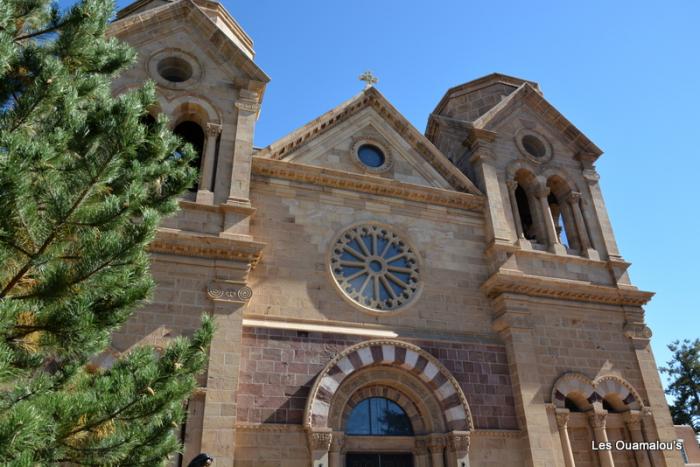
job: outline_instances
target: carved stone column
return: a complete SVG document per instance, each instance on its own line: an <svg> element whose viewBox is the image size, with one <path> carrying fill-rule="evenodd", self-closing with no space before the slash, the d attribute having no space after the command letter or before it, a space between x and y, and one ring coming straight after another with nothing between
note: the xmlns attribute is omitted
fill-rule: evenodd
<svg viewBox="0 0 700 467"><path fill-rule="evenodd" d="M432 467L444 467L444 451L446 444L445 440L443 436L436 435L432 435L428 437L427 444L432 462Z"/></svg>
<svg viewBox="0 0 700 467"><path fill-rule="evenodd" d="M558 254L566 254L566 250L559 240L552 215L547 198L551 190L544 183L540 183L540 185L535 193L536 199L537 199L544 224L544 228L547 239L547 244L550 250L551 251Z"/></svg>
<svg viewBox="0 0 700 467"><path fill-rule="evenodd" d="M629 431L632 442L639 443L644 442L644 437L642 431L642 427L641 412L636 410L631 410L624 414L624 421ZM638 467L649 467L651 466L647 451L645 450L635 450L634 453Z"/></svg>
<svg viewBox="0 0 700 467"><path fill-rule="evenodd" d="M516 191L519 185L517 181L513 180L510 180L506 182L509 192L509 198L511 206L512 213L515 226L516 235L517 239L524 239L524 233L522 227L522 221L520 216L518 204L517 202Z"/></svg>
<svg viewBox="0 0 700 467"><path fill-rule="evenodd" d="M454 431L448 434L447 454L448 462L448 467L470 467L468 455L470 442L470 433L462 431Z"/></svg>
<svg viewBox="0 0 700 467"><path fill-rule="evenodd" d="M415 443L414 451L415 463L415 467L430 467L430 461L427 440L424 438L416 438Z"/></svg>
<svg viewBox="0 0 700 467"><path fill-rule="evenodd" d="M606 431L606 421L607 411L604 410L600 411L593 410L589 415L589 422L594 432L594 440L597 446L609 442ZM599 457L601 467L614 467L614 464L612 454L612 450L608 449L597 450Z"/></svg>
<svg viewBox="0 0 700 467"><path fill-rule="evenodd" d="M592 247L586 224L582 214L580 203L581 201L581 193L571 191L566 200L570 205L571 207L581 248L581 253L588 258L599 259L598 253Z"/></svg>
<svg viewBox="0 0 700 467"><path fill-rule="evenodd" d="M566 467L575 467L575 464L571 445L567 427L570 411L567 409L556 409L556 419L560 438Z"/></svg>
<svg viewBox="0 0 700 467"><path fill-rule="evenodd" d="M329 452L333 436L331 430L329 429L326 431L313 431L308 433L309 450L311 454L311 467L329 467Z"/></svg>
<svg viewBox="0 0 700 467"><path fill-rule="evenodd" d="M214 188L214 163L217 156L217 140L222 130L222 125L214 123L207 123L206 128L207 136L204 151L203 162L200 175L196 200L198 203L213 204L214 200L214 196L213 192Z"/></svg>

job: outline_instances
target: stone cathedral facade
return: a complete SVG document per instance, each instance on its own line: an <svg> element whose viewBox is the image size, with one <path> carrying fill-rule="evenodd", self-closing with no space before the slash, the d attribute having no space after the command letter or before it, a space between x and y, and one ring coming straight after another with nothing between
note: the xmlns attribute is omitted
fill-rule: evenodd
<svg viewBox="0 0 700 467"><path fill-rule="evenodd" d="M593 450L592 443L675 441L676 437L652 354L642 306L653 296L631 284L608 217L594 163L603 152L547 101L535 82L496 73L450 88L428 117L425 134L415 128L371 83L360 93L265 148L253 147L253 136L269 77L255 64L252 39L218 2L207 0L140 0L123 9L110 27L110 34L131 44L139 53L138 63L115 82L115 94L154 79L160 99L152 114L167 113L174 130L198 150L199 181L180 201L181 211L162 225L152 247L152 272L158 284L154 299L113 337L114 354L140 343L163 344L175 336L192 334L204 312L214 316L218 326L201 388L188 402L188 418L181 431L186 451L176 462L183 466L200 451L213 455L216 467L347 467L626 466L683 466L677 449Z"/></svg>

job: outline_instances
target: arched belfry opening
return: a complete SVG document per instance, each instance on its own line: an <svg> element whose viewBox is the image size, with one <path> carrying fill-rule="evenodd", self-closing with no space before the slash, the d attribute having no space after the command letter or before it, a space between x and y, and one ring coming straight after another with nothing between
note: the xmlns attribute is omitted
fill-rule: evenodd
<svg viewBox="0 0 700 467"><path fill-rule="evenodd" d="M205 138L205 132L199 124L190 120L186 120L177 124L173 130L173 133L179 137L185 142L191 145L195 152L195 157L190 161L190 165L198 171L199 174L203 154ZM190 191L197 191L199 183L197 181L190 189Z"/></svg>
<svg viewBox="0 0 700 467"><path fill-rule="evenodd" d="M470 410L460 386L445 367L431 355L416 346L404 342L383 340L364 342L348 348L330 361L317 377L308 397L304 420L312 456L311 467L344 467L392 465L398 467L429 465L440 467L468 465L469 442L472 425Z"/></svg>

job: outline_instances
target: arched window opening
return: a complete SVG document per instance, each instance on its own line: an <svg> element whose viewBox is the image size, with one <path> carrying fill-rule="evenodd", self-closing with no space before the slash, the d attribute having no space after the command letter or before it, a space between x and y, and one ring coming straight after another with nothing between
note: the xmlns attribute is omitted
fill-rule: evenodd
<svg viewBox="0 0 700 467"><path fill-rule="evenodd" d="M181 138L185 142L191 144L194 150L196 155L189 164L198 171L200 170L205 138L205 133L200 125L192 121L183 121L174 128L173 133ZM190 191L197 191L198 187L198 183L195 183L190 189Z"/></svg>
<svg viewBox="0 0 700 467"><path fill-rule="evenodd" d="M529 240L536 240L536 233L531 209L528 201L528 197L524 189L520 186L518 186L515 191L518 212L520 216L521 224L524 237Z"/></svg>
<svg viewBox="0 0 700 467"><path fill-rule="evenodd" d="M380 397L371 397L361 401L354 407L347 420L345 433L349 435L372 436L412 436L414 432L409 418L403 409L396 403L388 399Z"/></svg>

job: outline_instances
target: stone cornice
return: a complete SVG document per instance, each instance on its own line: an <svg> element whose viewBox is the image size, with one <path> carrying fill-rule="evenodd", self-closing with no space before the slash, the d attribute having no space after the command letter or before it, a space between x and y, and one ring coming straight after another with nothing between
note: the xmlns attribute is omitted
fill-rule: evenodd
<svg viewBox="0 0 700 467"><path fill-rule="evenodd" d="M262 251L266 244L250 240L232 239L181 231L176 229L159 228L155 240L149 245L149 251L153 252L189 256L247 262L253 267L258 263L262 255Z"/></svg>
<svg viewBox="0 0 700 467"><path fill-rule="evenodd" d="M475 429L470 432L471 437L489 438L512 439L517 439L522 438L523 434L520 430L497 430L479 429Z"/></svg>
<svg viewBox="0 0 700 467"><path fill-rule="evenodd" d="M647 303L653 296L652 292L641 291L635 288L622 288L593 284L588 282L564 279L544 277L518 273L501 272L494 273L480 288L488 297L493 298L504 293L510 293L577 301L601 303L613 305L620 305L641 306Z"/></svg>
<svg viewBox="0 0 700 467"><path fill-rule="evenodd" d="M372 175L356 174L338 170L314 166L262 158L253 156L252 173L256 175L290 180L317 185L392 197L418 202L438 205L467 210L482 211L484 202L482 197L466 193L405 183Z"/></svg>

